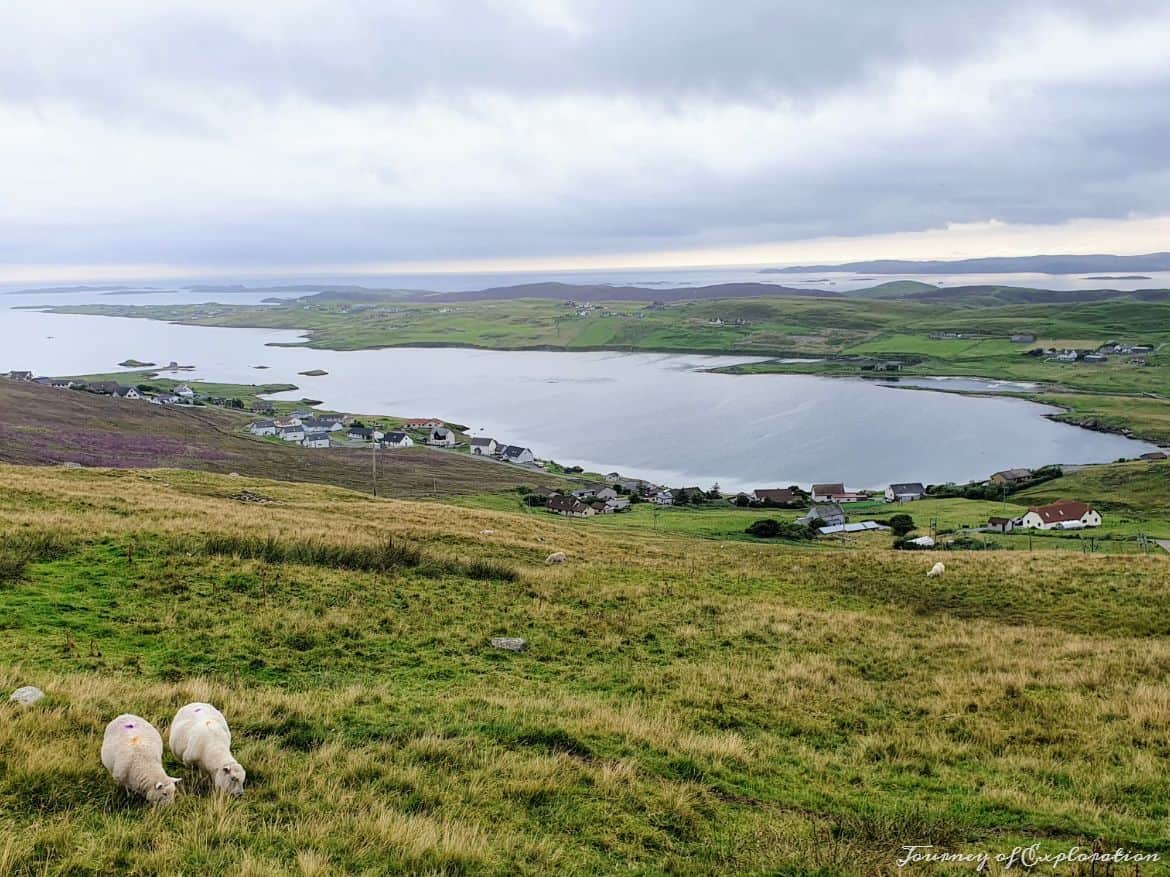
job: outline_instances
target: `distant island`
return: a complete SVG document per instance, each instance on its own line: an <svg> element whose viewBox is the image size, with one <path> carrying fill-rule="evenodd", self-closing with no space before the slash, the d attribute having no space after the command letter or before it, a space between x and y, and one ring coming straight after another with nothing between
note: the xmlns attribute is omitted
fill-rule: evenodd
<svg viewBox="0 0 1170 877"><path fill-rule="evenodd" d="M1129 275L1101 275L1089 276L1082 279L1088 280L1149 280L1154 279L1147 275L1135 274Z"/></svg>
<svg viewBox="0 0 1170 877"><path fill-rule="evenodd" d="M146 368L155 366L156 364L152 362L144 362L133 358L129 358L119 363L119 367L130 368Z"/></svg>
<svg viewBox="0 0 1170 877"><path fill-rule="evenodd" d="M297 373L303 376L312 376L310 377L324 376L328 374L328 372L324 370L318 369L308 370Z"/></svg>
<svg viewBox="0 0 1170 877"><path fill-rule="evenodd" d="M982 274L1037 273L1058 275L1097 272L1170 271L1170 251L1142 255L1126 256L1104 254L1088 255L1042 255L1019 257L996 257L956 260L880 260L851 262L834 265L824 264L760 269L760 274L789 274L839 272L873 274ZM1148 279L1148 278L1091 278L1089 279Z"/></svg>

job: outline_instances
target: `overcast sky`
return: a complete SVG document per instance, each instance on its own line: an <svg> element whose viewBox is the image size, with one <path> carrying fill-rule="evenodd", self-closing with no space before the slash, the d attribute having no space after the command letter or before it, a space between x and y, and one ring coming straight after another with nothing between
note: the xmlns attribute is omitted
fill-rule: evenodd
<svg viewBox="0 0 1170 877"><path fill-rule="evenodd" d="M675 0L326 0L37 0L0 9L0 278L85 276L126 270L277 271L395 268L561 267L817 261L879 257L948 257L1052 252L1142 252L1170 248L1170 3L1115 0L906 0L902 3Z"/></svg>

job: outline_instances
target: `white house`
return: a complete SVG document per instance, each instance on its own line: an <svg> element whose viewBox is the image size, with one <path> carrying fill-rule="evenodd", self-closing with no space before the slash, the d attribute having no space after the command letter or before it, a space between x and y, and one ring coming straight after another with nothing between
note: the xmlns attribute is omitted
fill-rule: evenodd
<svg viewBox="0 0 1170 877"><path fill-rule="evenodd" d="M294 426L278 427L276 435L284 441L295 442L303 442L305 438L305 433L303 427L298 424Z"/></svg>
<svg viewBox="0 0 1170 877"><path fill-rule="evenodd" d="M275 418L273 422L278 429L280 428L292 426L303 426L302 422L300 418L290 416L288 417L281 417Z"/></svg>
<svg viewBox="0 0 1170 877"><path fill-rule="evenodd" d="M470 451L472 455L490 456L496 454L498 448L498 444L493 438L485 437L472 437L470 440Z"/></svg>
<svg viewBox="0 0 1170 877"><path fill-rule="evenodd" d="M1062 500L1045 506L1033 507L1017 521L1017 527L1028 529L1051 530L1063 530L1080 529L1100 526L1102 522L1100 514L1086 503L1068 500Z"/></svg>
<svg viewBox="0 0 1170 877"><path fill-rule="evenodd" d="M455 435L453 431L444 427L438 427L432 429L427 440L427 445L450 448L454 447L456 443Z"/></svg>
<svg viewBox="0 0 1170 877"><path fill-rule="evenodd" d="M518 446L509 445L500 450L500 455L505 461L517 464L529 464L534 462L535 458L533 453L530 449Z"/></svg>
<svg viewBox="0 0 1170 877"><path fill-rule="evenodd" d="M118 397L133 400L138 400L142 398L141 395L135 387L119 385L114 391L114 395Z"/></svg>
<svg viewBox="0 0 1170 877"><path fill-rule="evenodd" d="M191 388L185 384L181 384L173 390L174 394L185 399L193 398L195 394Z"/></svg>
<svg viewBox="0 0 1170 877"><path fill-rule="evenodd" d="M413 447L414 443L412 439L404 432L398 431L393 431L385 434L383 443L385 447L394 448L406 448Z"/></svg>
<svg viewBox="0 0 1170 877"><path fill-rule="evenodd" d="M630 500L625 497L616 497L605 500L606 508L611 512L618 512L626 510L630 508Z"/></svg>
<svg viewBox="0 0 1170 877"><path fill-rule="evenodd" d="M249 432L254 435L259 436L274 436L277 431L276 424L270 420L260 420L249 425Z"/></svg>
<svg viewBox="0 0 1170 877"><path fill-rule="evenodd" d="M846 493L844 483L826 483L824 484L813 484L811 490L812 501L819 502L833 501Z"/></svg>
<svg viewBox="0 0 1170 877"><path fill-rule="evenodd" d="M670 490L665 489L657 491L650 495L649 500L655 504L665 506L669 506L673 504L673 495Z"/></svg>
<svg viewBox="0 0 1170 877"><path fill-rule="evenodd" d="M924 485L920 483L896 483L888 486L885 491L885 502L906 502L920 499L925 495L926 491Z"/></svg>
<svg viewBox="0 0 1170 877"><path fill-rule="evenodd" d="M310 448L326 448L330 447L330 442L329 433L325 431L319 431L315 432L307 433L301 443L303 447Z"/></svg>

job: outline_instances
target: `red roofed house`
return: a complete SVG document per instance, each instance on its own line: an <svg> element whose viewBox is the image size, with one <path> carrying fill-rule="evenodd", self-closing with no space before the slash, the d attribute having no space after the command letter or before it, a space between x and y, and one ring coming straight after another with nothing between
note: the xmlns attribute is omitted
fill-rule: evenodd
<svg viewBox="0 0 1170 877"><path fill-rule="evenodd" d="M410 419L406 420L404 426L410 429L436 429L444 426L444 421L436 418L423 418L421 419Z"/></svg>
<svg viewBox="0 0 1170 877"><path fill-rule="evenodd" d="M1046 530L1075 529L1100 526L1102 522L1100 515L1086 503L1068 500L1062 500L1043 506L1033 507L1023 516L1019 520L1017 525L1022 528Z"/></svg>

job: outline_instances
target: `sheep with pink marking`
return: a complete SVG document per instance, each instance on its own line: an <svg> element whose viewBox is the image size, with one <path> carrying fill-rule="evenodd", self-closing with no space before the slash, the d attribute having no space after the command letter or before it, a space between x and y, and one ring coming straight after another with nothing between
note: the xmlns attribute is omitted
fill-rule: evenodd
<svg viewBox="0 0 1170 877"><path fill-rule="evenodd" d="M131 714L122 714L107 724L101 750L102 763L119 786L143 797L152 805L166 805L174 801L178 779L168 776L163 767L163 741L158 731L146 720Z"/></svg>

